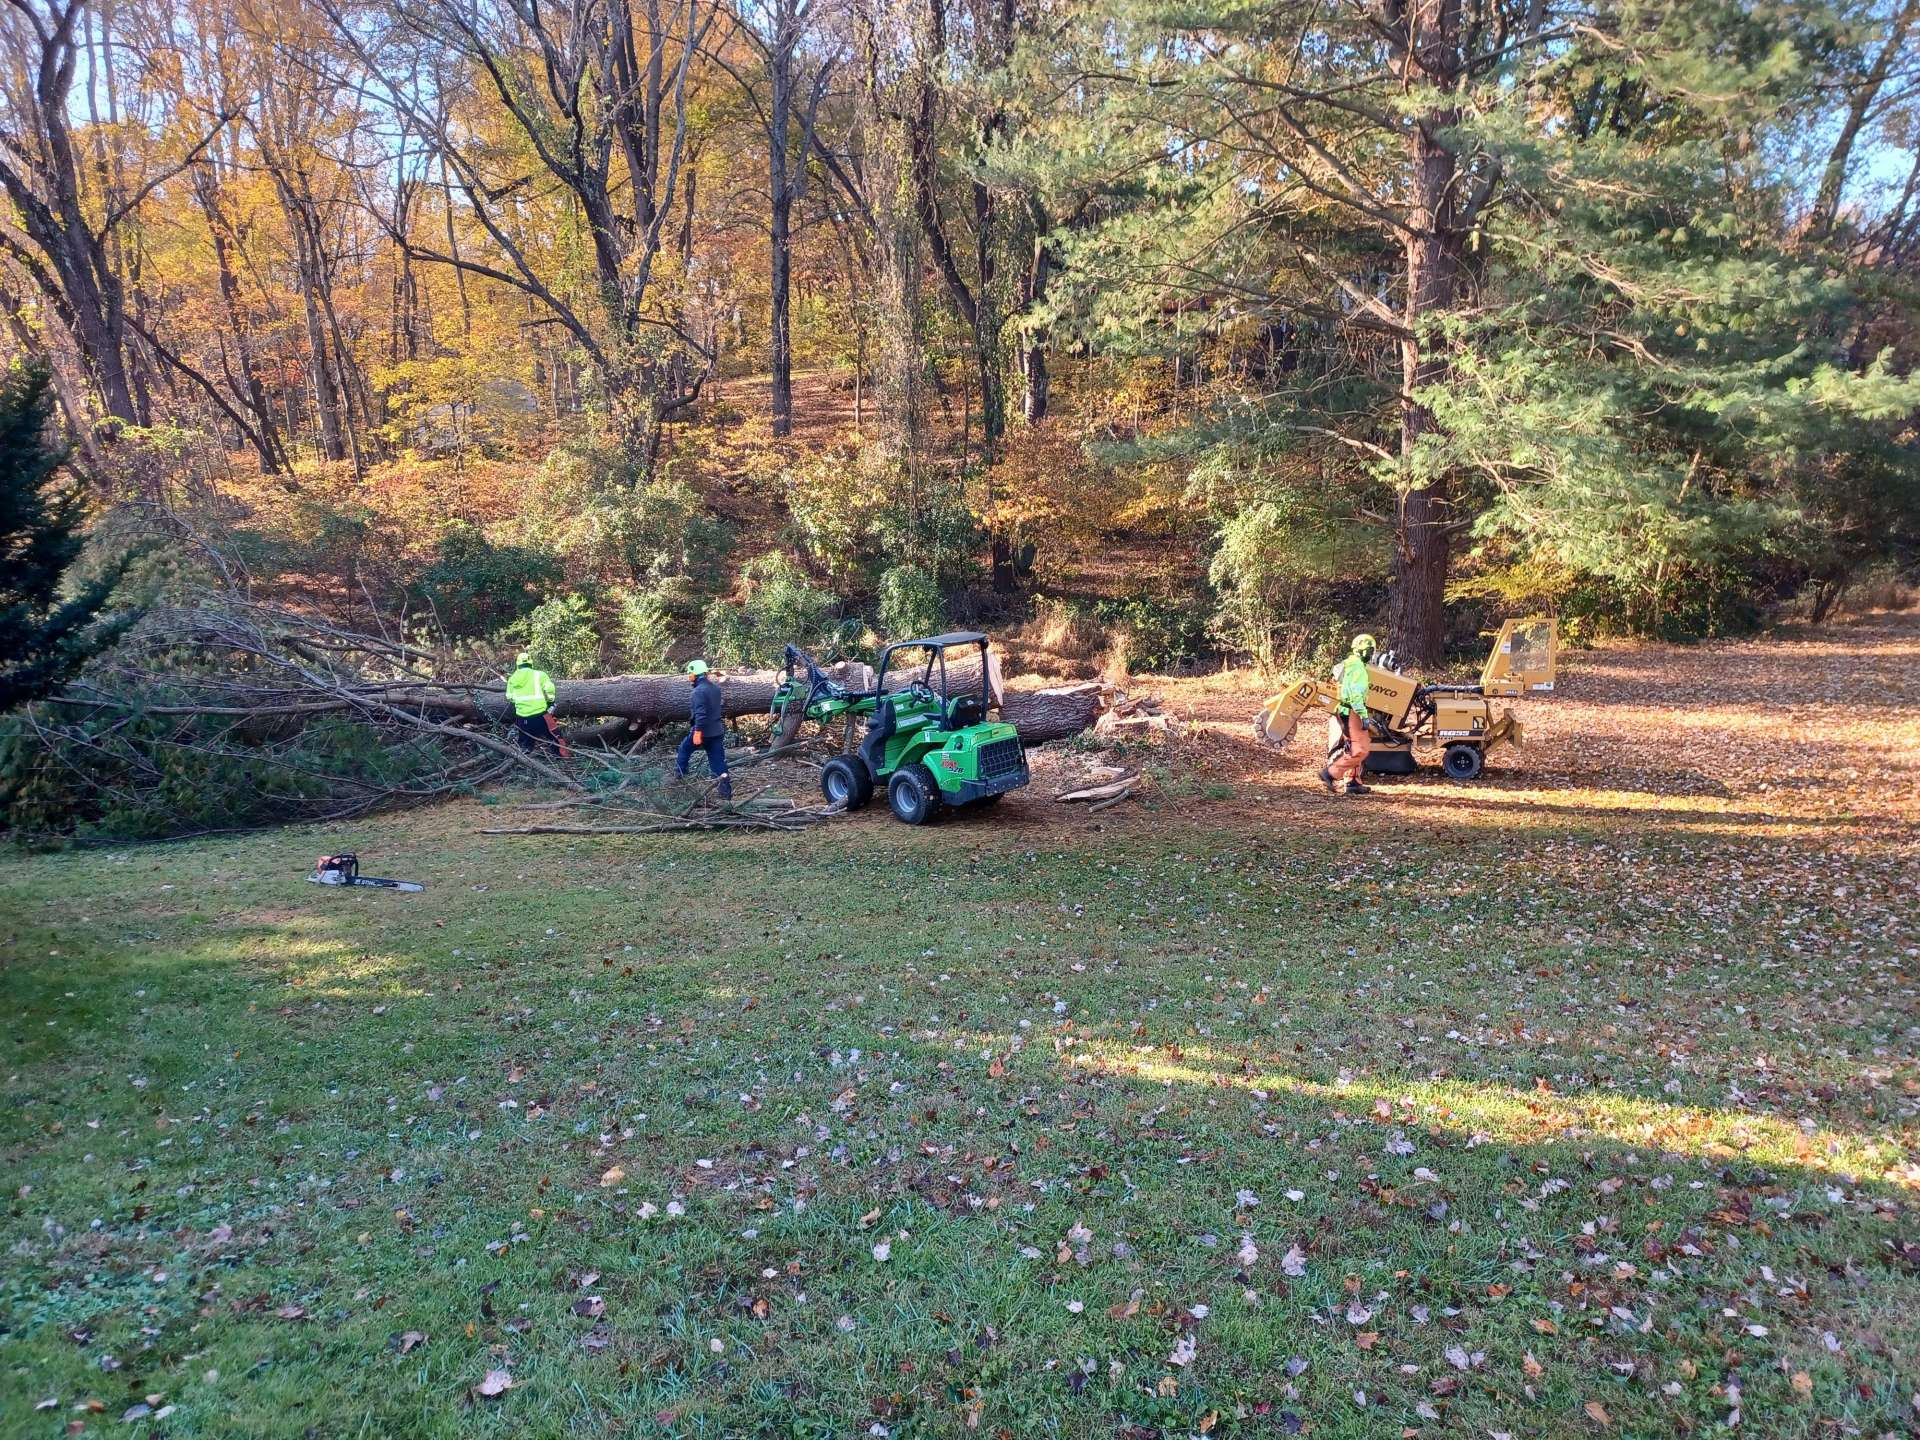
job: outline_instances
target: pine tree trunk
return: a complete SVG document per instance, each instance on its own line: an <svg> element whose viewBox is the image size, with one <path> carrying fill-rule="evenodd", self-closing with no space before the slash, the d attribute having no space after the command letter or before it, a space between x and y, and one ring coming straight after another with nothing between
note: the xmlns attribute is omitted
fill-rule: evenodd
<svg viewBox="0 0 1920 1440"><path fill-rule="evenodd" d="M1434 416L1414 398L1419 389L1443 382L1449 370L1438 322L1457 307L1462 290L1464 237L1455 223L1456 158L1439 137L1459 120L1458 108L1447 104L1419 113L1409 133L1411 200L1405 249L1405 337L1402 341L1401 458L1404 472L1396 522L1389 599L1389 644L1404 664L1434 665L1443 658L1445 628L1444 595L1448 576L1452 510L1446 474L1417 479L1422 438L1439 430ZM1409 32L1414 60L1429 82L1449 91L1457 84L1462 0L1418 0L1411 10Z"/></svg>
<svg viewBox="0 0 1920 1440"><path fill-rule="evenodd" d="M1046 417L1050 395L1050 385L1046 349L1047 336L1042 330L1028 330L1022 343L1020 364L1025 387L1022 413L1028 423L1034 423ZM1035 236L1023 287L1022 310L1029 311L1044 299L1049 271L1049 259L1045 234Z"/></svg>

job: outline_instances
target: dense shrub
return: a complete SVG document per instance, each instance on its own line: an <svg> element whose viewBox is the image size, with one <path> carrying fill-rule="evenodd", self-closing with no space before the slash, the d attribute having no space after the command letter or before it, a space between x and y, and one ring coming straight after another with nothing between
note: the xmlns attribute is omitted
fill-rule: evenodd
<svg viewBox="0 0 1920 1440"><path fill-rule="evenodd" d="M623 573L639 584L650 584L668 577L689 576L705 584L717 575L731 539L727 525L708 514L699 492L664 471L647 480L640 477L630 462L614 452L576 445L559 447L548 456L533 481L527 507L529 537L564 557L580 571Z"/></svg>
<svg viewBox="0 0 1920 1440"><path fill-rule="evenodd" d="M1207 605L1204 596L1162 596L1147 592L1137 592L1117 600L1103 601L1095 606L1096 615L1112 630L1116 658L1129 671L1165 670L1201 654L1205 648Z"/></svg>
<svg viewBox="0 0 1920 1440"><path fill-rule="evenodd" d="M928 635L944 628L944 602L937 582L931 573L916 566L903 565L887 570L881 577L878 589L877 618L880 635L888 640Z"/></svg>
<svg viewBox="0 0 1920 1440"><path fill-rule="evenodd" d="M146 714L142 706L182 702L186 692L158 691L132 697L135 710L110 709L85 714L28 711L0 719L0 827L22 841L153 839L310 819L348 812L385 787L427 782L447 770L447 758L433 737L395 737L349 716L323 716L304 725L284 716L236 726L227 717L186 717Z"/></svg>
<svg viewBox="0 0 1920 1440"><path fill-rule="evenodd" d="M749 563L742 573L740 599L713 607L704 630L707 659L718 664L772 667L779 662L785 644L791 642L821 654L842 649L858 632L858 622L839 619L839 603L834 595L811 584L802 568L789 556L774 551Z"/></svg>
<svg viewBox="0 0 1920 1440"><path fill-rule="evenodd" d="M414 587L433 612L441 628L451 637L473 637L490 633L525 616L545 594L560 586L564 573L557 557L541 550L492 542L475 525L457 524L440 540L437 559L420 574Z"/></svg>
<svg viewBox="0 0 1920 1440"><path fill-rule="evenodd" d="M663 667L675 641L675 624L666 599L656 590L615 589L610 595L611 617L611 636L618 663L629 671L648 671Z"/></svg>
<svg viewBox="0 0 1920 1440"><path fill-rule="evenodd" d="M873 551L885 566L911 565L932 575L944 593L952 593L978 578L980 554L987 542L984 526L962 496L947 486L924 483L903 486L875 510L869 526Z"/></svg>
<svg viewBox="0 0 1920 1440"><path fill-rule="evenodd" d="M599 667L601 644L598 622L593 607L583 596L572 593L549 598L506 633L531 654L534 664L558 677L578 678L593 674Z"/></svg>
<svg viewBox="0 0 1920 1440"><path fill-rule="evenodd" d="M956 486L948 476L919 473L914 467L891 462L851 441L847 445L780 468L776 475L790 518L790 531L797 548L833 581L877 583L886 570L908 565L928 573L943 592L952 593L974 578L986 531L966 500L966 482Z"/></svg>
<svg viewBox="0 0 1920 1440"><path fill-rule="evenodd" d="M814 563L835 580L847 580L870 568L876 556L873 530L875 518L886 502L886 490L857 451L835 450L807 458L782 470L778 476L796 543Z"/></svg>
<svg viewBox="0 0 1920 1440"><path fill-rule="evenodd" d="M1225 651L1248 658L1265 671L1290 666L1311 658L1321 643L1323 629L1339 624L1327 614L1329 585L1340 575L1369 569L1368 538L1359 528L1293 496L1285 494L1243 507L1221 521L1208 576L1218 598L1211 620L1212 635Z"/></svg>

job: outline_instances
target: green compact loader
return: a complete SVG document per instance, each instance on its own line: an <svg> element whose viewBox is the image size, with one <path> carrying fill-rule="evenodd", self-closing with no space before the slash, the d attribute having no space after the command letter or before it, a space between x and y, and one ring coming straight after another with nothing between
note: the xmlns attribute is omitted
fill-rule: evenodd
<svg viewBox="0 0 1920 1440"><path fill-rule="evenodd" d="M890 644L881 653L871 690L851 690L826 676L811 656L789 644L785 650L785 675L772 701L777 733L790 735L801 719L824 723L861 716L866 726L860 743L826 762L821 774L822 791L829 802L855 811L870 803L877 786L884 785L890 810L899 821L916 825L929 823L950 807L994 804L1007 792L1029 784L1029 767L1015 725L988 719L991 691L988 637L978 632L956 632ZM978 686L970 676L949 678L948 650L978 650Z"/></svg>

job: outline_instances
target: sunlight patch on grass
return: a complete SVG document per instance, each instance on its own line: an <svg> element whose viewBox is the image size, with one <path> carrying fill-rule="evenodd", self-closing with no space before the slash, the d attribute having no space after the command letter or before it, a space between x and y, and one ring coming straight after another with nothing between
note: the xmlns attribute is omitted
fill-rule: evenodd
<svg viewBox="0 0 1920 1440"><path fill-rule="evenodd" d="M1384 1126L1407 1125L1468 1136L1469 1143L1528 1145L1561 1140L1577 1143L1597 1138L1704 1161L1744 1160L1869 1178L1911 1189L1918 1188L1897 1143L1865 1139L1828 1129L1800 1127L1776 1116L1671 1103L1623 1094L1566 1095L1547 1090L1526 1091L1479 1082L1346 1080L1328 1084L1265 1068L1244 1069L1238 1059L1195 1047L1183 1047L1178 1059L1161 1049L1083 1040L1061 1056L1061 1065L1116 1077L1208 1089L1226 1088L1298 1096Z"/></svg>
<svg viewBox="0 0 1920 1440"><path fill-rule="evenodd" d="M383 999L418 998L431 994L424 986L400 984L394 977L402 973L419 974L423 969L419 957L392 949L361 949L324 931L318 919L278 922L272 941L263 943L239 935L204 952L210 964L242 972L257 968L298 996L354 1001L376 993Z"/></svg>

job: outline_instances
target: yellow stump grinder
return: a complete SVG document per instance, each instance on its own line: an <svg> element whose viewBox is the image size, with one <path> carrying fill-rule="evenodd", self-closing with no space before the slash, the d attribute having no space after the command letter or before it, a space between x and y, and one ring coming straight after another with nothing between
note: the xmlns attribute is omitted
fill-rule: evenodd
<svg viewBox="0 0 1920 1440"><path fill-rule="evenodd" d="M1406 775L1435 762L1452 779L1469 782L1481 774L1487 754L1503 744L1522 745L1522 729L1509 706L1496 718L1491 701L1553 691L1557 656L1557 629L1554 619L1537 617L1505 621L1476 685L1426 684L1395 670L1391 651L1369 666L1368 725L1374 742L1365 767L1371 774ZM1332 716L1340 698L1331 679L1303 679L1267 700L1255 721L1256 734L1271 745L1285 746L1307 711L1318 708ZM1329 721L1330 751L1343 743L1335 721Z"/></svg>

